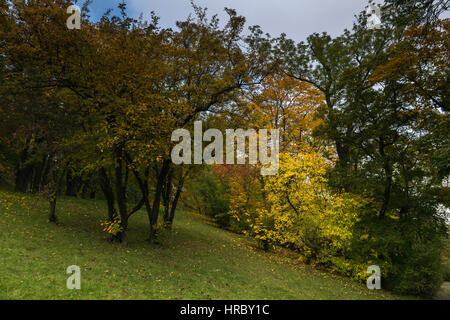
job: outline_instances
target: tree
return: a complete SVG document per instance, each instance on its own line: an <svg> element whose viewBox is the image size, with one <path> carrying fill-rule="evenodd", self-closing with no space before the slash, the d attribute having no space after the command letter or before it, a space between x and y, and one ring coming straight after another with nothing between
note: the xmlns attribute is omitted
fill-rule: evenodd
<svg viewBox="0 0 450 320"><path fill-rule="evenodd" d="M450 111L448 91L448 67L450 43L448 39L450 31L450 20L448 19L443 21L439 20L424 33L426 27L422 25L417 25L410 28L405 32L402 38L390 48L390 55L389 60L384 64L379 66L372 76L374 82L385 80L397 81L403 85L405 93L410 95L410 103L417 103L413 100L417 97L421 97L421 105L429 105L447 112Z"/></svg>
<svg viewBox="0 0 450 320"><path fill-rule="evenodd" d="M265 187L269 209L259 209L256 216L250 223L250 233L266 244L280 244L296 250L300 251L307 260L327 264L334 256L341 256L349 250L353 234L353 228L358 219L358 213L364 205L365 199L354 199L351 195L334 193L327 187L326 170L332 166L332 162L328 161L317 151L310 150L292 155L285 153L280 154L281 172L277 175L268 178Z"/></svg>
<svg viewBox="0 0 450 320"><path fill-rule="evenodd" d="M309 83L300 81L282 74L275 74L264 79L262 83L260 92L248 92L251 96L242 113L246 120L248 125L258 129L280 128L280 150L285 152L292 151L297 151L306 145L313 145L312 134L315 128L319 125L321 121L317 116L317 112L319 108L324 102L322 93Z"/></svg>
<svg viewBox="0 0 450 320"><path fill-rule="evenodd" d="M448 0L386 0L383 10L383 19L388 20L393 24L401 28L407 28L414 24L423 24L427 28L435 23L440 17L440 15L448 10L450 5Z"/></svg>
<svg viewBox="0 0 450 320"><path fill-rule="evenodd" d="M78 118L73 112L72 94L63 87L56 84L55 74L60 71L58 67L70 60L71 48L63 47L58 41L63 38L64 30L61 26L65 20L61 7L68 3L64 1L43 2L15 2L7 5L2 2L2 22L0 31L2 40L1 53L3 65L1 94L5 108L1 110L4 121L2 136L3 145L13 157L15 169L15 190L24 192L29 191L46 193L50 201L49 221L56 222L55 210L57 193L61 174L67 164L63 154L69 151L63 147L65 140L70 138L79 125ZM53 24L47 25L41 21L52 20ZM12 135L15 139L7 138Z"/></svg>

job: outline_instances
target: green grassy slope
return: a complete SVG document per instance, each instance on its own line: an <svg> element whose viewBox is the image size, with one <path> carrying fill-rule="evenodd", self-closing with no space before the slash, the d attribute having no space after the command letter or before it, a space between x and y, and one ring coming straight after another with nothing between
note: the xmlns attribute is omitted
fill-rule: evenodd
<svg viewBox="0 0 450 320"><path fill-rule="evenodd" d="M370 291L362 284L337 276L321 272L300 264L283 255L263 252L254 247L251 241L238 235L216 228L204 218L191 213L179 212L172 231L162 235L161 244L152 246L145 242L147 227L146 215L139 211L130 220L129 247L108 243L100 223L106 214L104 201L67 198L60 199L57 207L59 222L58 226L47 223L47 203L35 196L0 191L0 299L393 299L404 298L382 291ZM66 288L66 268L71 265L81 266L81 290L70 290Z"/></svg>

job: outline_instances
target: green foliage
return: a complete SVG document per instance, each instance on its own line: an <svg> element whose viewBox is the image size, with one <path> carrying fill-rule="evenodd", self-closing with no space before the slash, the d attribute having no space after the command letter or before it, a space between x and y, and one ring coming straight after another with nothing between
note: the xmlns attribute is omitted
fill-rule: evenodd
<svg viewBox="0 0 450 320"><path fill-rule="evenodd" d="M428 211L433 209L426 206L418 206L406 219L392 216L384 220L377 219L374 213L365 215L363 219L356 225L351 249L348 253L348 259L354 263L368 266L372 264L380 266L382 274L382 285L386 288L402 294L407 293L427 297L431 297L441 285L443 276L442 253L443 243L442 239L445 235L445 228L441 220L430 215ZM356 276L349 270L350 276Z"/></svg>
<svg viewBox="0 0 450 320"><path fill-rule="evenodd" d="M218 225L224 228L230 227L231 223L231 218L228 213L229 209L229 201L226 196L227 192L227 186L221 183L220 179L209 170L205 169L189 181L188 190L188 195L186 200L184 201L189 203L190 207L195 208L198 212L214 219Z"/></svg>
<svg viewBox="0 0 450 320"><path fill-rule="evenodd" d="M395 293L416 295L431 298L435 294L440 287L443 279L443 272L441 262L441 242L436 243L414 244L410 250L405 250L403 260L399 264L394 266L392 271L386 280L386 288L392 289Z"/></svg>

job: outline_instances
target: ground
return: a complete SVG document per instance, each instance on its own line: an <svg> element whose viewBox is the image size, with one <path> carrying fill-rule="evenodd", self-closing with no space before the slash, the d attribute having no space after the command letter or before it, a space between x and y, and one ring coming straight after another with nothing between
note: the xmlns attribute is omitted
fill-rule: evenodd
<svg viewBox="0 0 450 320"><path fill-rule="evenodd" d="M441 288L436 294L433 299L442 300L450 300L450 238L448 238L445 242L445 252L443 261L444 265L444 278L445 282L442 284Z"/></svg>
<svg viewBox="0 0 450 320"><path fill-rule="evenodd" d="M108 243L100 224L107 214L105 201L70 198L60 198L57 207L59 225L47 223L47 202L36 196L0 191L0 299L402 299L407 298L381 290L369 291L365 285L346 278L316 270L297 261L291 255L280 252L264 253L249 239L218 228L205 218L189 212L177 212L172 232L165 232L161 237L161 244L152 246L145 241L148 223L144 212L138 212L130 220L129 247ZM81 290L70 290L66 288L66 268L71 265L78 265L81 269Z"/></svg>
<svg viewBox="0 0 450 320"><path fill-rule="evenodd" d="M439 300L450 300L450 282L444 282L441 287L441 288L436 294L434 297L434 299Z"/></svg>

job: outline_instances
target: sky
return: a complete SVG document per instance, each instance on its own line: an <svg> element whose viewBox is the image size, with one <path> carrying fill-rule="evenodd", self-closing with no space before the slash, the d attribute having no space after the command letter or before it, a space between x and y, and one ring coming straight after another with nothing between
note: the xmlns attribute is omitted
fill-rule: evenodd
<svg viewBox="0 0 450 320"><path fill-rule="evenodd" d="M276 37L285 32L288 37L296 41L303 41L311 34L315 32L326 32L333 36L341 34L345 28L351 29L354 20L354 16L365 9L369 0L195 0L195 4L208 8L209 15L217 14L224 20L226 16L223 11L224 7L236 9L239 14L245 16L247 20L246 27L259 24L264 32ZM160 18L160 24L164 27L174 27L177 20L184 20L192 11L190 0L126 0L128 7L127 11L128 15L138 18L141 12L148 19L150 11L154 11ZM107 8L115 8L123 0L94 0L91 6L91 17L96 21Z"/></svg>

